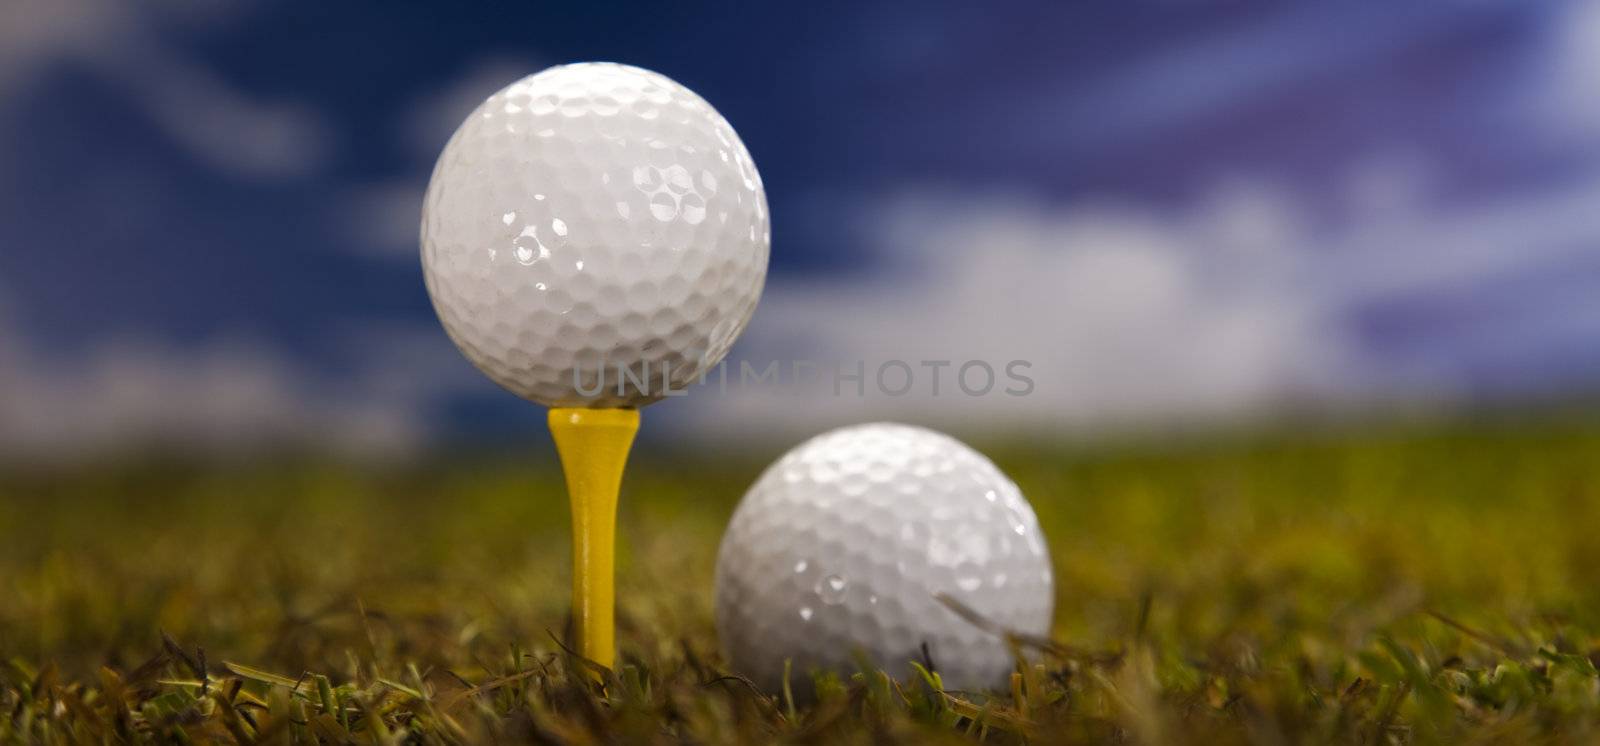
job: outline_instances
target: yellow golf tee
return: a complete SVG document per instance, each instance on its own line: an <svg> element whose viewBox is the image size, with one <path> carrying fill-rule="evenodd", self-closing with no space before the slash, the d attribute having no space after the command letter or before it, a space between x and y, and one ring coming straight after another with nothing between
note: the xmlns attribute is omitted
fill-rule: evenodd
<svg viewBox="0 0 1600 746"><path fill-rule="evenodd" d="M577 630L579 651L583 656L609 668L614 664L615 644L614 597L615 524L619 490L629 450L639 426L639 412L635 409L602 409L558 408L549 410L548 421L564 470L571 506L573 562L573 591L572 608Z"/></svg>

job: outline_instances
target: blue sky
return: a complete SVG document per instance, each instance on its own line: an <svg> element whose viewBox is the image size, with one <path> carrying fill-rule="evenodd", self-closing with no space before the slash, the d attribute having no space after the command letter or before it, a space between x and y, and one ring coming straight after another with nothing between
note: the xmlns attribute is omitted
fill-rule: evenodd
<svg viewBox="0 0 1600 746"><path fill-rule="evenodd" d="M1600 5L1583 2L1197 2L632 5L428 4L21 0L0 11L0 443L26 452L79 453L155 438L207 445L315 438L358 451L390 452L460 437L520 437L538 428L543 414L499 391L456 355L433 318L417 267L416 214L429 167L455 123L489 92L552 63L606 58L660 70L700 92L736 126L763 172L773 216L772 278L736 359L903 360L1030 360L1037 387L1030 397L896 396L835 397L813 386L700 391L652 409L648 420L695 433L802 433L871 416L974 429L1076 430L1225 420L1281 411L1516 401L1592 391L1600 380Z"/></svg>

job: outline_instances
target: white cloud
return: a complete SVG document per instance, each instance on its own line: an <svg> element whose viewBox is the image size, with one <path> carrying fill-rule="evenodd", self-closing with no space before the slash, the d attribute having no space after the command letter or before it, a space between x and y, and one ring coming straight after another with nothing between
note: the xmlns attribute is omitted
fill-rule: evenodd
<svg viewBox="0 0 1600 746"><path fill-rule="evenodd" d="M696 397L692 418L701 423L743 423L756 432L785 427L805 431L843 422L887 417L955 426L1064 430L1244 416L1287 401L1335 396L1350 376L1352 349L1283 264L1271 258L1275 240L1301 231L1294 214L1263 190L1229 192L1197 220L1176 220L1150 210L1107 204L1052 205L1007 194L976 200L940 195L897 198L877 238L890 262L884 273L914 282L868 280L770 286L741 351L759 367L766 355L811 348L827 361L867 361L867 397L833 395L831 370L825 370L823 385L793 389L735 386L727 394ZM918 378L910 395L881 394L872 380L879 364L895 359L910 362ZM978 398L961 393L954 378L964 361L985 361L1001 378L994 392ZM1023 359L1036 386L1029 396L1005 396L1005 365ZM938 397L931 393L932 370L919 365L923 360L949 360ZM971 388L983 388L983 369L974 367ZM898 386L904 372L893 372L891 386Z"/></svg>
<svg viewBox="0 0 1600 746"><path fill-rule="evenodd" d="M422 202L427 182L421 178L360 185L348 188L334 201L332 223L349 237L347 244L354 252L377 258L410 261L420 261L419 238Z"/></svg>
<svg viewBox="0 0 1600 746"><path fill-rule="evenodd" d="M1305 268L1320 277L1321 290L1331 296L1326 303L1348 306L1429 293L1468 289L1522 272L1555 270L1593 256L1600 239L1600 173L1586 180L1521 191L1515 194L1428 211L1402 211L1389 221L1373 226L1359 222L1309 255L1317 259Z"/></svg>
<svg viewBox="0 0 1600 746"><path fill-rule="evenodd" d="M221 171L248 177L275 178L302 176L321 166L331 148L331 128L316 111L301 103L261 99L241 90L162 40L156 23L165 14L210 27L233 21L249 4L130 3L113 0L26 0L0 4L0 106L4 106L47 66L67 62L77 64L122 87L129 102L143 107L146 115L196 158Z"/></svg>
<svg viewBox="0 0 1600 746"><path fill-rule="evenodd" d="M119 27L125 27L131 22L125 15L130 5L115 3L104 3L91 0L62 0L58 2L13 2L0 4L0 101L16 93L37 70L37 66L65 58L91 53L94 48L109 42L119 34Z"/></svg>
<svg viewBox="0 0 1600 746"><path fill-rule="evenodd" d="M406 453L427 441L427 392L419 382L402 388L384 384L386 369L376 364L341 382L313 374L269 346L252 339L220 337L195 347L181 347L149 340L125 338L106 340L71 358L43 355L0 318L0 453L9 459L71 459L150 447L167 447L208 454L247 452L269 446L313 444L352 456L381 457Z"/></svg>
<svg viewBox="0 0 1600 746"><path fill-rule="evenodd" d="M1600 139L1600 3L1581 0L1569 3L1559 12L1552 14L1542 57L1529 72L1529 99L1523 102L1544 127L1544 131L1571 142L1594 142Z"/></svg>
<svg viewBox="0 0 1600 746"><path fill-rule="evenodd" d="M1293 195L1264 182L1229 178L1183 209L1086 201L1055 204L1016 195L913 194L879 200L865 264L882 269L857 279L772 282L737 353L760 370L770 358L867 362L867 397L856 397L852 382L836 397L826 364L820 386L750 385L695 392L667 418L707 433L807 432L863 419L900 419L954 427L1067 431L1211 422L1291 409L1335 412L1412 402L1421 407L1461 400L1477 358L1515 354L1532 358L1595 342L1600 296L1515 294L1514 323L1425 350L1374 350L1362 325L1412 322L1384 314L1396 300L1426 298L1467 319L1481 294L1532 276L1560 276L1588 262L1600 240L1600 181L1578 182L1472 204L1441 207L1429 198L1429 170L1416 155L1385 155L1353 166L1350 199L1342 212L1310 218ZM953 368L944 369L941 396L933 397L925 360L984 360L997 370L1015 359L1031 361L1032 395L967 397L952 387ZM918 379L910 394L892 397L873 390L876 367L896 358L910 363ZM898 387L904 371L893 369L889 381ZM1449 325L1440 334L1465 333Z"/></svg>
<svg viewBox="0 0 1600 746"><path fill-rule="evenodd" d="M237 89L211 71L164 50L148 49L140 54L141 65L109 60L99 67L101 73L122 83L133 97L143 104L147 114L170 136L204 162L220 170L241 175L274 178L295 177L311 173L325 161L331 148L331 128L314 108L299 103L258 99Z"/></svg>
<svg viewBox="0 0 1600 746"><path fill-rule="evenodd" d="M359 369L362 389L370 394L392 399L423 402L445 395L464 393L478 393L497 390L455 347L440 325L430 322L419 325L408 323L373 323L369 322L333 326L331 337Z"/></svg>
<svg viewBox="0 0 1600 746"><path fill-rule="evenodd" d="M1366 67L1381 65L1396 55L1484 23L1502 20L1518 10L1517 3L1472 2L1415 3L1399 14L1387 3L1284 3L1225 28L1186 35L1152 51L1127 54L1082 78L1056 75L1033 91L1017 91L1015 81L1001 81L972 93L967 105L979 111L1007 111L1016 132L984 144L988 148L1039 158L1096 154L1236 113L1271 97ZM1028 80L1028 71L1018 71L1017 79Z"/></svg>

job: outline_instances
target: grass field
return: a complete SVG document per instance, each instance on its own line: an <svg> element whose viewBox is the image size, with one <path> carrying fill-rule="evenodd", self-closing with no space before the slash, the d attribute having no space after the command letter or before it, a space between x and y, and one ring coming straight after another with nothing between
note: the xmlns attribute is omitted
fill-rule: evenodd
<svg viewBox="0 0 1600 746"><path fill-rule="evenodd" d="M562 647L567 599L566 514L563 486L550 458L470 457L384 470L295 458L202 467L154 458L73 471L10 470L0 484L0 741L316 740L754 741L1224 742L1594 742L1600 729L1600 420L1539 422L1413 427L1291 438L1269 435L1099 448L980 443L1032 499L1051 544L1057 579L1055 644L993 696L941 693L928 680L891 681L872 670L842 677L811 706L760 694L723 668L711 623L711 580L718 536L738 497L770 457L638 452L624 489L619 589L621 664L602 693L588 686Z"/></svg>

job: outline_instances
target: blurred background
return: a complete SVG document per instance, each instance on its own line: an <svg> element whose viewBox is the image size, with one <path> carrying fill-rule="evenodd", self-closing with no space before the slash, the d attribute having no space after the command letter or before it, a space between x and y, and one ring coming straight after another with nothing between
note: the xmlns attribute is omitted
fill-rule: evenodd
<svg viewBox="0 0 1600 746"><path fill-rule="evenodd" d="M972 397L919 384L906 396L832 396L831 387L703 389L649 411L645 438L770 435L778 446L831 425L880 417L1007 434L1149 432L1283 418L1336 419L1511 408L1581 399L1600 385L1600 4L1589 2L1197 2L839 5L424 4L17 0L0 4L0 453L10 460L70 460L154 445L200 454L293 444L344 454L402 457L442 444L541 440L544 416L478 375L442 334L422 285L417 246L419 202L434 159L456 124L487 94L546 65L608 59L657 69L703 94L737 127L763 172L773 213L772 269L764 300L732 360L865 361L973 360L1031 362L1032 395Z"/></svg>
<svg viewBox="0 0 1600 746"><path fill-rule="evenodd" d="M1220 0L1028 3L405 3L236 0L0 0L0 579L0 703L49 680L105 681L101 666L135 673L170 637L184 648L289 676L309 670L354 683L430 675L442 691L522 670L524 650L555 661L568 613L567 500L541 409L499 389L457 353L436 320L419 270L418 211L433 162L455 126L489 93L551 64L608 59L659 70L705 96L741 133L764 177L773 217L771 271L763 299L730 361L780 369L779 383L699 388L650 408L625 481L619 523L619 636L623 657L703 698L701 660L719 666L711 610L717 544L736 501L764 466L805 437L840 424L887 418L943 428L990 455L1033 502L1055 563L1057 640L1082 651L1149 650L1156 660L1130 699L1160 691L1180 723L1203 696L1217 712L1277 713L1284 731L1365 722L1329 708L1360 707L1382 732L1407 691L1419 692L1400 718L1440 722L1428 672L1463 667L1484 686L1462 718L1572 713L1574 739L1600 723L1600 544L1600 2L1517 0L1262 2ZM967 396L954 383L959 365L1028 362L1029 396ZM888 361L905 361L917 379L894 397L869 380ZM1069 707L1107 707L1088 677L1063 673ZM831 365L868 372L864 395L833 393ZM1576 683L1521 691L1555 660L1572 665ZM821 385L792 385L793 360L816 362ZM937 396L923 361L948 361ZM77 711L44 702L40 718Z"/></svg>

